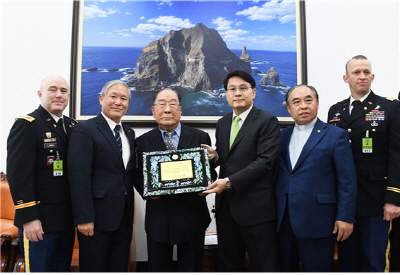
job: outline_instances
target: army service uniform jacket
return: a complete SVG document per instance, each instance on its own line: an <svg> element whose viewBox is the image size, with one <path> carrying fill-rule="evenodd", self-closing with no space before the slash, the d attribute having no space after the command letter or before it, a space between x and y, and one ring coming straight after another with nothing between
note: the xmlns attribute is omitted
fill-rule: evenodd
<svg viewBox="0 0 400 275"><path fill-rule="evenodd" d="M334 104L330 109L328 115L328 123L335 125L348 131L352 148L357 174L358 187L356 216L376 216L383 215L383 207L385 203L392 203L400 207L400 102L396 100L381 97L375 94L371 91L369 95L361 104L358 108L360 108L355 117L350 118L349 111L349 98L341 102ZM368 135L369 139L365 139Z"/></svg>
<svg viewBox="0 0 400 275"><path fill-rule="evenodd" d="M7 175L13 200L16 208L14 224L21 229L23 229L23 224L38 219L41 221L44 232L57 232L73 227L73 219L67 172L67 136L62 128L58 126L50 114L41 106L36 110L28 115L18 117L11 129L7 142ZM68 134L76 122L65 116L63 116L65 127ZM59 171L56 177L53 162L58 159L62 161L62 176Z"/></svg>

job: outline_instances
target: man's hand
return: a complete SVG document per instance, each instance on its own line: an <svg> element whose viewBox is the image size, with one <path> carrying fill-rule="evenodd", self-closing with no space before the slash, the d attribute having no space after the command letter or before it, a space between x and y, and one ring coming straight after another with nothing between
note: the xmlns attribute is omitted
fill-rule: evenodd
<svg viewBox="0 0 400 275"><path fill-rule="evenodd" d="M385 203L384 208L384 220L389 221L393 220L394 219L399 217L400 215L400 207L390 203Z"/></svg>
<svg viewBox="0 0 400 275"><path fill-rule="evenodd" d="M345 240L352 234L353 230L353 223L351 223L340 221L336 221L334 227L333 234L336 234L337 232L337 241L343 241Z"/></svg>
<svg viewBox="0 0 400 275"><path fill-rule="evenodd" d="M77 228L83 235L88 236L93 236L94 234L94 222L89 222L91 223L86 223L77 225Z"/></svg>
<svg viewBox="0 0 400 275"><path fill-rule="evenodd" d="M202 147L206 147L207 149L209 160L217 159L218 155L216 151L210 146L206 144L201 144Z"/></svg>
<svg viewBox="0 0 400 275"><path fill-rule="evenodd" d="M225 179L218 179L218 180L214 182L210 185L208 187L206 191L203 191L203 194L208 194L215 193L219 194L223 192L226 189L227 183Z"/></svg>
<svg viewBox="0 0 400 275"><path fill-rule="evenodd" d="M42 225L39 219L37 219L24 224L23 223L23 228L25 236L27 239L33 242L38 242L39 240L43 240L43 236L42 235L44 234L43 230Z"/></svg>

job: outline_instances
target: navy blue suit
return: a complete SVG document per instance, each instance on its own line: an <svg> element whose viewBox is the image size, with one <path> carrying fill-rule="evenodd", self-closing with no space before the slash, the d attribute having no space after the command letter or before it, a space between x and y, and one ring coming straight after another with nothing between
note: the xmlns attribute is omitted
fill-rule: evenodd
<svg viewBox="0 0 400 275"><path fill-rule="evenodd" d="M296 263L284 263L293 255L292 246L282 243L289 231L293 236L305 271L333 271L328 269L332 267L335 241L333 233L335 221L354 223L357 191L355 167L347 132L331 125L324 123L318 119L310 136L305 144L293 170L289 155L289 145L294 125L282 130L277 173L275 182L276 186L276 193L278 224L278 231L280 235L281 255L284 271L293 271L290 266ZM302 241L298 243L299 239L311 239L315 246L317 239L326 240L321 249L306 249L300 246L308 246Z"/></svg>
<svg viewBox="0 0 400 275"><path fill-rule="evenodd" d="M133 188L135 161L135 133L130 127L123 125L124 132L130 144L130 159L126 168L113 133L104 117L101 114L94 118L79 124L71 134L68 159L71 164L69 171L71 195L75 224L80 224L94 222L94 235L90 237L78 232L78 238L80 245L80 271L127 271L129 253L133 227L134 201L134 192Z"/></svg>

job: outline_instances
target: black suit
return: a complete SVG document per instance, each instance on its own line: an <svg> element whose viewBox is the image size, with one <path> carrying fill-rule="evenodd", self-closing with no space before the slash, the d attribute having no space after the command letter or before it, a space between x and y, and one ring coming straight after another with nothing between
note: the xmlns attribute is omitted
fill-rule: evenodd
<svg viewBox="0 0 400 275"><path fill-rule="evenodd" d="M94 235L90 237L77 233L80 245L80 271L127 271L129 253L133 227L134 199L134 189L133 191L135 159L134 149L135 145L134 141L135 135L134 131L127 126L123 125L123 129L130 145L130 159L126 168L113 133L104 117L101 114L94 118L79 124L72 132L69 149L69 159L70 167L69 171L72 202L75 224L80 224L94 222Z"/></svg>
<svg viewBox="0 0 400 275"><path fill-rule="evenodd" d="M232 113L225 116L218 121L216 131L216 145L219 158L220 171L219 178L229 177L232 185L232 190L226 190L216 197L216 214L219 249L219 260L221 271L237 271L242 270L244 259L244 252L247 250L254 271L277 271L276 222L276 215L275 198L273 184L273 174L276 157L278 152L280 139L279 124L276 117L253 106L236 137L230 150L229 144L232 121ZM258 241L248 239L253 234L260 235ZM256 232L260 230L269 230L269 232Z"/></svg>
<svg viewBox="0 0 400 275"><path fill-rule="evenodd" d="M146 204L145 228L148 240L149 271L171 271L172 257L172 244L178 244L178 271L201 271L204 245L204 239L205 231L210 222L210 217L205 197L201 197L196 193L161 196L160 199L155 200L148 198ZM143 173L142 152L165 151L166 147L161 132L158 127L137 138L138 158L139 162L138 174L141 178L140 182L143 183ZM181 132L177 149L182 149L198 147L202 144L212 145L209 135L202 131L183 125L181 125ZM213 179L217 178L214 169L211 169Z"/></svg>
<svg viewBox="0 0 400 275"><path fill-rule="evenodd" d="M388 238L389 223L382 220L384 203L392 203L400 207L400 103L396 100L386 99L371 92L358 108L357 114L354 118L349 115L349 99L335 104L329 109L328 122L348 131L351 143L357 174L357 183L358 187L357 194L356 222L354 232L349 239L338 244L339 254L339 269L343 267L345 271L370 271L383 272L386 264L385 257ZM373 233L365 235L365 240L360 233L364 230L363 222L375 217L383 225L378 229L382 234ZM362 153L362 143L368 131L372 141L373 153ZM351 260L352 264L342 266L341 261L349 251L352 251ZM373 253L368 255L368 264L359 262L355 263L356 259L365 253ZM371 243L371 248L363 246ZM356 248L364 251L354 252ZM346 246L352 243L352 249ZM374 238L371 242L370 236Z"/></svg>
<svg viewBox="0 0 400 275"><path fill-rule="evenodd" d="M35 111L26 116L17 118L10 132L7 143L7 175L13 199L16 208L14 224L22 231L24 223L39 219L45 233L55 233L66 232L65 238L67 242L63 253L62 263L56 263L61 267L46 265L45 269L38 267L36 260L30 259L31 272L69 271L74 239L74 233L72 211L69 190L67 170L67 146L68 140L64 130L60 128L50 114L40 105ZM57 152L63 163L63 176L54 176L52 161L57 159ZM61 243L55 243L38 248L38 251L30 251L36 254L40 251L46 251L51 254L53 248ZM63 116L68 135L75 123L70 118ZM44 241L38 243L30 242L31 249L40 244L41 246ZM22 243L23 238L19 238ZM45 259L39 259L40 262Z"/></svg>

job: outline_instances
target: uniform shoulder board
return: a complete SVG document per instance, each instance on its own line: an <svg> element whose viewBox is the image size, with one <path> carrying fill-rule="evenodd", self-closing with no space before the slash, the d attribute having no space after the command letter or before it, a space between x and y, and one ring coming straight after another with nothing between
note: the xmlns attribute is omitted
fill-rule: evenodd
<svg viewBox="0 0 400 275"><path fill-rule="evenodd" d="M30 122L34 121L35 119L34 117L27 115L21 115L15 118L18 119L24 119Z"/></svg>
<svg viewBox="0 0 400 275"><path fill-rule="evenodd" d="M390 101L394 101L398 99L392 98L387 97L386 100Z"/></svg>
<svg viewBox="0 0 400 275"><path fill-rule="evenodd" d="M76 119L71 118L74 123L77 124L79 123L75 120Z"/></svg>
<svg viewBox="0 0 400 275"><path fill-rule="evenodd" d="M333 106L339 103L340 102L337 102L333 104L331 105Z"/></svg>

